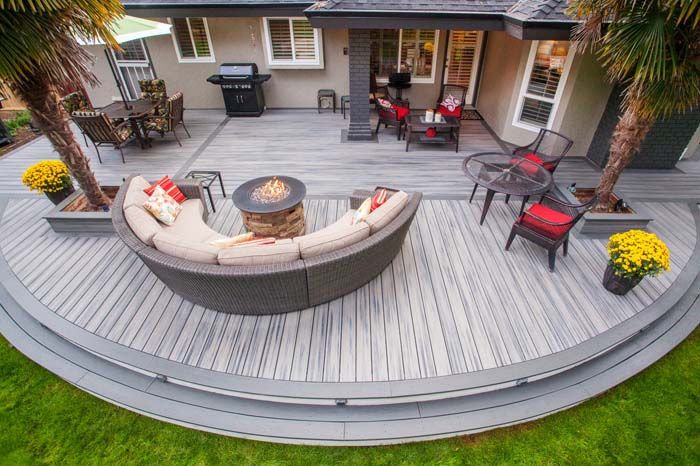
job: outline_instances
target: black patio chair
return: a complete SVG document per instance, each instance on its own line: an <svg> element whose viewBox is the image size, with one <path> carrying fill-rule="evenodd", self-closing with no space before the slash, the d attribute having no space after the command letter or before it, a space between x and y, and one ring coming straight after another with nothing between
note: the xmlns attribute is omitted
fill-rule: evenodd
<svg viewBox="0 0 700 466"><path fill-rule="evenodd" d="M518 217L514 223L504 249L508 251L516 235L524 238L548 250L549 269L553 272L555 267L556 253L559 247L563 245L563 254L567 257L568 251L569 234L571 230L584 214L594 206L597 201L597 195L584 204L571 204L560 200L550 194L546 194L541 197L540 202L532 205Z"/></svg>
<svg viewBox="0 0 700 466"><path fill-rule="evenodd" d="M404 129L404 136L405 134L406 118L410 113L410 106L408 100L390 99L384 99L378 98L375 104L378 115L378 120L375 132L378 133L379 129L382 124L386 127L391 126L397 128L397 140L401 140L402 129ZM391 106L382 105L382 102L389 102Z"/></svg>
<svg viewBox="0 0 700 466"><path fill-rule="evenodd" d="M468 88L464 86L451 84L442 84L441 86L440 93L436 102L436 109L444 116L453 116L460 119L464 110L466 97L468 90ZM441 104L450 95L459 100L460 104L452 112Z"/></svg>
<svg viewBox="0 0 700 466"><path fill-rule="evenodd" d="M370 104L376 104L378 98L387 99L391 99L388 88L387 84L381 85L383 86L378 86L375 72L370 72Z"/></svg>
<svg viewBox="0 0 700 466"><path fill-rule="evenodd" d="M573 141L567 137L551 130L541 129L534 141L525 146L514 148L513 154L523 157L542 166L553 174L561 161L573 145ZM528 202L529 198L525 197L523 200L523 206ZM505 202L508 203L510 196L506 196Z"/></svg>

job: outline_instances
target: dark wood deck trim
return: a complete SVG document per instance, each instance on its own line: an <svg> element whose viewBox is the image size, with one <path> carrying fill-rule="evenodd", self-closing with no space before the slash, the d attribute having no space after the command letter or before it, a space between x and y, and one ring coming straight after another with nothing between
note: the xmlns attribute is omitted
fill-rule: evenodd
<svg viewBox="0 0 700 466"><path fill-rule="evenodd" d="M700 272L700 212L696 206L690 206L696 228L696 242L694 251L683 272L671 286L656 302L626 321L572 348L536 359L501 367L463 374L415 380L376 382L325 383L285 381L253 378L228 374L194 367L150 355L99 337L65 320L39 302L14 275L4 258L0 258L0 304L22 308L49 329L78 345L104 358L148 373L165 375L174 382L195 386L201 389L228 393L243 397L264 398L295 402L332 403L339 398L349 399L354 403L393 403L462 396L466 394L494 390L516 385L520 381L542 379L577 366L610 351L652 324L666 313L685 295Z"/></svg>

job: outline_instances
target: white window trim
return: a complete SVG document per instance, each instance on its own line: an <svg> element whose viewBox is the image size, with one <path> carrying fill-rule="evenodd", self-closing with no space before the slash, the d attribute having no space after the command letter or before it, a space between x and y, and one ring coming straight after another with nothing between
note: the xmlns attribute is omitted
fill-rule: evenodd
<svg viewBox="0 0 700 466"><path fill-rule="evenodd" d="M426 83L430 84L435 82L435 77L437 65L437 60L440 43L440 30L435 28L435 42L433 52L433 64L430 78L424 77L411 77L411 83ZM403 28L399 30L399 43L397 61L397 70L400 70L401 66L401 57L403 41L403 33L404 29ZM388 83L388 77L379 78L378 76L377 81L379 83ZM431 29L429 28L404 28L407 29Z"/></svg>
<svg viewBox="0 0 700 466"><path fill-rule="evenodd" d="M182 57L176 35L175 26L171 27L171 35L179 63L215 63L216 61L208 25L207 18L201 17L203 21L209 49L210 53L210 57L197 57L193 58L189 57ZM190 40L192 41L192 44L195 55L197 55L196 46L195 48L189 18L188 16L186 20L188 27ZM173 24L172 18L168 18L169 23Z"/></svg>
<svg viewBox="0 0 700 466"><path fill-rule="evenodd" d="M290 36L292 40L292 54L296 54L295 50L294 37L292 22L294 20L309 20L305 17L262 17L264 47L268 68L273 69L324 69L323 44L323 37L322 30L317 28L313 28L315 48L315 58L312 60L307 59L277 60L273 58L271 38L269 28L269 20L275 20L284 19L288 20L290 29Z"/></svg>
<svg viewBox="0 0 700 466"><path fill-rule="evenodd" d="M548 98L540 96L527 96L527 89L534 64L537 50L540 41L533 41L531 45L526 68L523 75L520 89L512 121L512 125L533 132L538 132L542 129L552 129L552 127L568 77L576 50L576 44L571 41L565 61L564 69L557 88L554 98ZM520 115L526 96L534 99L552 103L552 107L547 124L544 128L521 121L520 120Z"/></svg>

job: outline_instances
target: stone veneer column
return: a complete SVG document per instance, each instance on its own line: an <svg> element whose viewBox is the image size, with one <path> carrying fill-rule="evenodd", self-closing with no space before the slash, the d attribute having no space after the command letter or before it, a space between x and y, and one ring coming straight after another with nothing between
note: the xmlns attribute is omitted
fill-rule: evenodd
<svg viewBox="0 0 700 466"><path fill-rule="evenodd" d="M373 135L370 124L370 110L368 101L370 74L370 31L365 29L349 29L349 83L351 103L350 108L350 120L347 139L353 141L372 140Z"/></svg>

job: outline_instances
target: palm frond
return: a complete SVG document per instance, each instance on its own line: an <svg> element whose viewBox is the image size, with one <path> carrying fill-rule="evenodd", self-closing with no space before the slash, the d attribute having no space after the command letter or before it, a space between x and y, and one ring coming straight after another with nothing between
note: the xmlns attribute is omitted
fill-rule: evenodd
<svg viewBox="0 0 700 466"><path fill-rule="evenodd" d="M93 83L97 80L91 72L91 56L77 42L76 35L89 39L99 39L111 46L118 47L108 25L123 15L123 8L118 0L0 0L0 52L0 80L16 85L20 85L33 76L42 76L55 86L59 86L82 81Z"/></svg>

